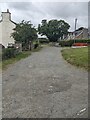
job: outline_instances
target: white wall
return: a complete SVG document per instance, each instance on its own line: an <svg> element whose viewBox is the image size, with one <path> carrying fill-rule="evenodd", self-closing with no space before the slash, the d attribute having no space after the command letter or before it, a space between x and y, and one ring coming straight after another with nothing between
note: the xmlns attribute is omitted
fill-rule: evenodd
<svg viewBox="0 0 90 120"><path fill-rule="evenodd" d="M2 44L2 22L0 22L0 44Z"/></svg>
<svg viewBox="0 0 90 120"><path fill-rule="evenodd" d="M8 43L13 43L14 45L15 41L13 38L12 36L11 38L11 33L13 32L13 28L15 28L15 24L10 21L3 21L2 24L2 43L6 48L8 45Z"/></svg>
<svg viewBox="0 0 90 120"><path fill-rule="evenodd" d="M16 25L12 22L10 21L11 15L10 17L11 14L7 12L4 13L3 11L2 16L2 22L0 24L0 43L5 46L6 49L8 45L8 43L13 43L14 45L15 41L13 37L11 37L11 33L12 33L14 28L15 28Z"/></svg>

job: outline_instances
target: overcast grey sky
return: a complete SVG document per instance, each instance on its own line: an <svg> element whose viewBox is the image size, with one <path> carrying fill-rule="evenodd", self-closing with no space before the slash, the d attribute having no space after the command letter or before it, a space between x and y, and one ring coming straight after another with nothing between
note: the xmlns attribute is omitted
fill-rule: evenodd
<svg viewBox="0 0 90 120"><path fill-rule="evenodd" d="M70 31L73 31L74 29L74 22L76 17L78 19L77 24L77 28L82 27L88 27L88 2L9 2L7 3L0 3L0 11L5 12L8 8L10 11L12 16L12 20L17 23L22 21L23 20L32 21L30 22L36 26L40 23L41 23L41 20L44 19L50 20L51 19L58 19L58 20L62 19L69 23L71 27L70 26Z"/></svg>

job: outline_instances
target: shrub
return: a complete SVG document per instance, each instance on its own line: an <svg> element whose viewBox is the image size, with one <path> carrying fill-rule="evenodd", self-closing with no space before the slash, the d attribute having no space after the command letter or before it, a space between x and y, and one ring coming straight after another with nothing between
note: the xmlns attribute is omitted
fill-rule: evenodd
<svg viewBox="0 0 90 120"><path fill-rule="evenodd" d="M3 60L17 56L16 55L16 49L14 48L5 48L7 49L3 49L2 52L2 60Z"/></svg>
<svg viewBox="0 0 90 120"><path fill-rule="evenodd" d="M42 44L46 44L49 43L49 40L44 38L39 38L39 42Z"/></svg>
<svg viewBox="0 0 90 120"><path fill-rule="evenodd" d="M90 43L90 39L77 39L76 38L75 43Z"/></svg>
<svg viewBox="0 0 90 120"><path fill-rule="evenodd" d="M34 49L36 49L39 45L40 44L36 43L34 45Z"/></svg>
<svg viewBox="0 0 90 120"><path fill-rule="evenodd" d="M61 44L61 47L68 46L69 47L73 45L75 43L73 42L78 43L85 43L90 44L90 39L85 40L85 39L80 40L78 39L74 40L61 40L59 43L60 46Z"/></svg>
<svg viewBox="0 0 90 120"><path fill-rule="evenodd" d="M60 47L69 46L70 48L70 45L71 47L74 42L73 40L62 40L64 41L60 41L59 44L60 45L62 46Z"/></svg>

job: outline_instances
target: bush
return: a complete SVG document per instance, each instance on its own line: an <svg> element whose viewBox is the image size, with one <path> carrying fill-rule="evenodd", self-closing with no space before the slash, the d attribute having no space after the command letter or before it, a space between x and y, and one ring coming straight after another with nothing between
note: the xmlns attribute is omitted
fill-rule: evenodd
<svg viewBox="0 0 90 120"><path fill-rule="evenodd" d="M90 44L90 39L85 40L83 39L81 40L78 39L74 40L61 40L59 43L60 46L61 44L61 47L70 47L75 43L86 43Z"/></svg>
<svg viewBox="0 0 90 120"><path fill-rule="evenodd" d="M34 49L36 49L39 45L40 44L36 43L34 45Z"/></svg>
<svg viewBox="0 0 90 120"><path fill-rule="evenodd" d="M16 49L14 48L5 48L7 49L3 49L2 52L2 60L5 60L16 56Z"/></svg>
<svg viewBox="0 0 90 120"><path fill-rule="evenodd" d="M49 40L44 38L39 38L39 42L42 44L46 44L49 43Z"/></svg>
<svg viewBox="0 0 90 120"><path fill-rule="evenodd" d="M80 39L82 40L77 39L76 38L75 43L90 43L90 39Z"/></svg>
<svg viewBox="0 0 90 120"><path fill-rule="evenodd" d="M59 44L60 46L61 44L61 47L67 46L66 47L68 46L71 47L74 42L73 40L62 40L64 41L60 41Z"/></svg>

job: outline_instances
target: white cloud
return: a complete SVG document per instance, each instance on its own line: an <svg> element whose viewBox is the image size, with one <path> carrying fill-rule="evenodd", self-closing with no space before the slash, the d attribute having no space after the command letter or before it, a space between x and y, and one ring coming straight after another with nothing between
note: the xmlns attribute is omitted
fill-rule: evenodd
<svg viewBox="0 0 90 120"><path fill-rule="evenodd" d="M88 0L0 0L0 2L88 2Z"/></svg>
<svg viewBox="0 0 90 120"><path fill-rule="evenodd" d="M0 3L0 11L6 11L9 7L12 16L12 20L16 22L21 22L19 21L25 20L30 21L36 26L40 23L42 19L48 19L46 20L55 19L63 19L70 24L71 27L70 30L74 30L74 21L76 17L78 20L77 24L77 28L82 26L87 27L88 27L88 3L84 2L85 3L81 2L76 2L78 3L72 2L68 2L70 3L64 2L18 2L20 3L16 2L10 2L8 3Z"/></svg>

